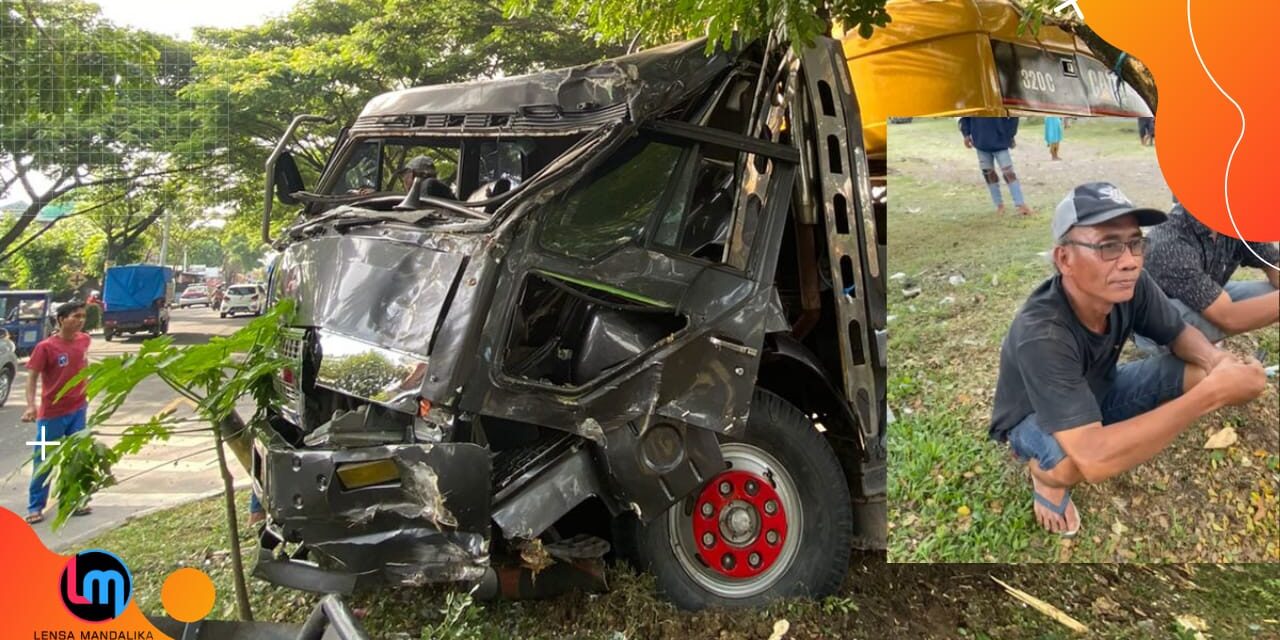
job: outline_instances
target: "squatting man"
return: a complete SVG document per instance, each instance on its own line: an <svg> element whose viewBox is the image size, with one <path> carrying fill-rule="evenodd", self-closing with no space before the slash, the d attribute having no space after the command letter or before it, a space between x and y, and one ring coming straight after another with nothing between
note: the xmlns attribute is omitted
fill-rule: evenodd
<svg viewBox="0 0 1280 640"><path fill-rule="evenodd" d="M1147 242L1140 227L1162 224L1168 217L1160 210L1135 207L1113 184L1098 181L1075 187L1057 207L1052 219L1054 275L1035 289L1017 314L1003 343L989 437L1009 444L1015 456L1026 463L1032 478L1035 518L1046 530L1068 536L1077 533L1082 517L1071 499L1070 488L1081 482L1099 483L1152 459L1199 417L1228 405L1241 405L1259 396L1267 381L1261 364L1252 358L1242 359L1214 347L1199 330L1183 321L1180 314L1142 266ZM1169 353L1117 365L1124 344L1136 332L1168 348Z"/></svg>

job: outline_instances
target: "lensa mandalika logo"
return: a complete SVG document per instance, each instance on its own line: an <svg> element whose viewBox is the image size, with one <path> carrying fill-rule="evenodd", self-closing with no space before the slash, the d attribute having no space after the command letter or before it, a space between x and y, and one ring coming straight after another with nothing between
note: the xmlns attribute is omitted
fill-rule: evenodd
<svg viewBox="0 0 1280 640"><path fill-rule="evenodd" d="M69 612L84 621L95 622L109 621L121 615L130 601L132 582L131 575L124 563L114 554L101 550L87 550L79 553L69 559L60 578L59 588L62 600Z"/></svg>

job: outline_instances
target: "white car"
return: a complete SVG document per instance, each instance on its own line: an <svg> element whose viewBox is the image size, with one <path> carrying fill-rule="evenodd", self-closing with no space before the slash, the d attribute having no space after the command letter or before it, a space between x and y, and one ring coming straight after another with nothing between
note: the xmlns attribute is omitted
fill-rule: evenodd
<svg viewBox="0 0 1280 640"><path fill-rule="evenodd" d="M239 313L245 313L255 315L260 315L265 307L266 299L265 288L260 284L241 284L230 286L227 290L226 295L221 304L220 311L220 317L225 317Z"/></svg>
<svg viewBox="0 0 1280 640"><path fill-rule="evenodd" d="M176 306L180 308L202 305L208 307L212 305L207 287L203 286L190 286L181 293L178 299Z"/></svg>
<svg viewBox="0 0 1280 640"><path fill-rule="evenodd" d="M9 339L7 331L0 329L0 407L4 407L10 395L19 365L19 361L16 355L16 348L13 342Z"/></svg>

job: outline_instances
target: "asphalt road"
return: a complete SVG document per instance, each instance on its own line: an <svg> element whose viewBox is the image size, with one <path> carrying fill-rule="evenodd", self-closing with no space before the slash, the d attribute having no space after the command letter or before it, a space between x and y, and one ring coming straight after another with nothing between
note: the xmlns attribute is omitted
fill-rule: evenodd
<svg viewBox="0 0 1280 640"><path fill-rule="evenodd" d="M93 514L69 519L67 524L56 532L51 529L53 507L46 511L46 522L33 525L46 545L55 550L65 550L100 532L117 526L130 517L215 493L222 488L209 433L176 434L168 441L149 446L138 453L121 460L114 469L118 484L103 491L93 500ZM26 443L36 438L35 423L20 423L27 374L20 370L8 402L0 411L0 506L25 516L28 484L30 480L32 447ZM158 379L152 378L139 385L122 408L102 430L105 442L128 425L145 420L172 404L180 417L191 417L191 407ZM248 318L219 318L217 313L205 308L172 310L170 332L177 344L201 344L216 335L228 335L248 322ZM104 341L100 331L93 334L89 355L91 360L137 352L146 335L116 337L112 342ZM238 486L245 484L248 476L232 460ZM250 403L241 410L251 410Z"/></svg>

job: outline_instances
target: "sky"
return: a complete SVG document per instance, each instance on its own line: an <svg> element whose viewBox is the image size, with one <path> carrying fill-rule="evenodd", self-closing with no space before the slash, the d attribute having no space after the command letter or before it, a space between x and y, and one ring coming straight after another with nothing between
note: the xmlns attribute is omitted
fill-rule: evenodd
<svg viewBox="0 0 1280 640"><path fill-rule="evenodd" d="M92 0L99 5L104 16L119 25L125 25L187 39L192 38L192 28L196 26L237 27L258 23L265 18L283 15L295 4L297 0L173 0L162 5L152 0Z"/></svg>

